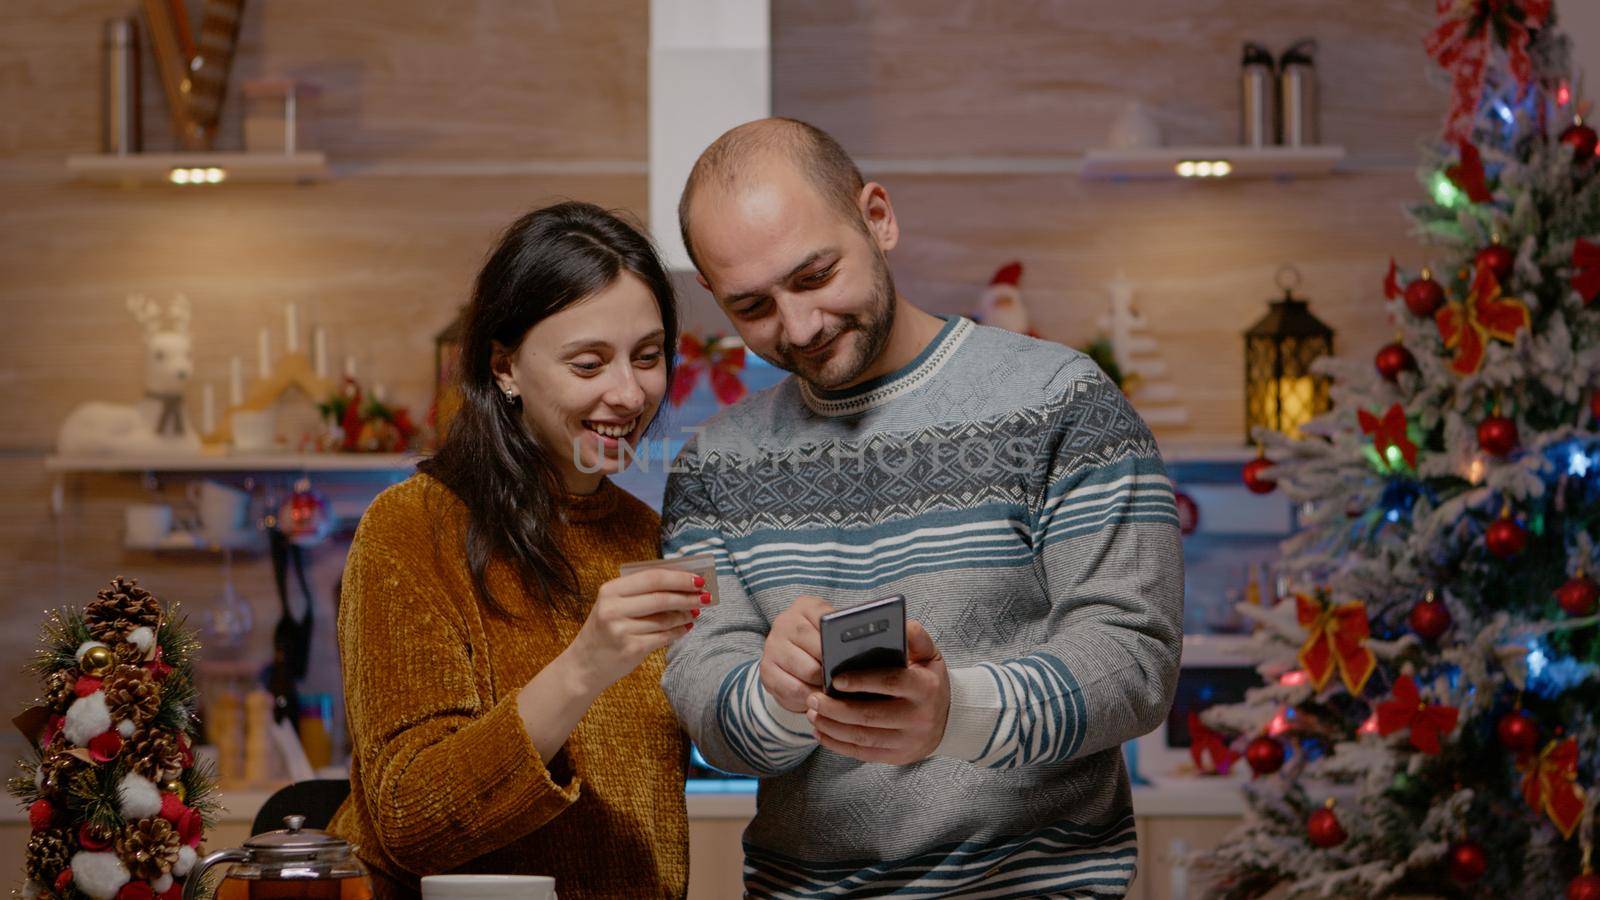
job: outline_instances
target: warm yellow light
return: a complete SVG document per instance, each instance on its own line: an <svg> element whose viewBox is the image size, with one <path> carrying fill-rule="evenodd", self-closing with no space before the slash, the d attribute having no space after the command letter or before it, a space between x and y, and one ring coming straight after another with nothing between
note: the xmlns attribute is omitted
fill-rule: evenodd
<svg viewBox="0 0 1600 900"><path fill-rule="evenodd" d="M226 172L222 169L213 167L207 169L205 173L206 181L213 184L222 182L226 177Z"/></svg>
<svg viewBox="0 0 1600 900"><path fill-rule="evenodd" d="M170 180L176 184L189 184L189 172L185 169L172 169L169 175Z"/></svg>
<svg viewBox="0 0 1600 900"><path fill-rule="evenodd" d="M1200 161L1195 164L1195 172L1198 177L1211 177L1213 170L1213 164L1209 161Z"/></svg>
<svg viewBox="0 0 1600 900"><path fill-rule="evenodd" d="M1486 473L1486 465L1484 460L1480 457L1473 459L1468 467L1467 476L1468 481L1475 486L1481 483Z"/></svg>
<svg viewBox="0 0 1600 900"><path fill-rule="evenodd" d="M1179 176L1186 178L1194 177L1196 173L1196 166L1195 161L1185 160L1179 162L1176 166L1176 171Z"/></svg>
<svg viewBox="0 0 1600 900"><path fill-rule="evenodd" d="M1213 174L1217 177L1225 177L1231 174L1232 168L1231 163L1225 160L1220 160L1213 163Z"/></svg>
<svg viewBox="0 0 1600 900"><path fill-rule="evenodd" d="M1294 439L1301 436L1300 427L1309 421L1315 415L1315 380L1309 376L1279 378L1278 383L1278 430Z"/></svg>

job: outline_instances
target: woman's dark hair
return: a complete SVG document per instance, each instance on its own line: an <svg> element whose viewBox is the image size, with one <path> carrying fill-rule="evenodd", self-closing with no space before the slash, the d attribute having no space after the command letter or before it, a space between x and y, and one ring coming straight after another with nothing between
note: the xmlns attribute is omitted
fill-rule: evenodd
<svg viewBox="0 0 1600 900"><path fill-rule="evenodd" d="M619 217L590 203L565 202L532 211L507 228L478 275L470 304L465 311L458 372L462 402L436 453L417 468L440 481L465 505L468 515L466 550L472 582L484 603L495 614L514 617L519 613L507 599L494 597L486 577L491 559L505 558L517 573L525 591L560 611L575 614L576 574L555 543L552 527L559 517L565 486L552 453L560 450L541 446L522 419L520 399L509 403L497 384L491 365L495 344L517 349L532 326L610 286L626 271L645 283L657 303L665 331L663 347L670 385L678 328L674 293L668 276L647 238Z"/></svg>

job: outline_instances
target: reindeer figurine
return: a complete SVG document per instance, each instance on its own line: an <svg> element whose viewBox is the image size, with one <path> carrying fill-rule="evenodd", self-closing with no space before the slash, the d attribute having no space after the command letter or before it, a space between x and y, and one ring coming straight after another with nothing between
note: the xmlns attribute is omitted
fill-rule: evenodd
<svg viewBox="0 0 1600 900"><path fill-rule="evenodd" d="M64 421L58 434L58 452L65 455L105 455L147 452L195 453L200 447L199 435L189 424L184 413L184 390L193 371L189 330L190 308L188 298L179 294L168 307L169 326L163 327L160 305L141 295L128 296L126 306L143 330L145 349L144 399L134 404L90 402L77 406Z"/></svg>

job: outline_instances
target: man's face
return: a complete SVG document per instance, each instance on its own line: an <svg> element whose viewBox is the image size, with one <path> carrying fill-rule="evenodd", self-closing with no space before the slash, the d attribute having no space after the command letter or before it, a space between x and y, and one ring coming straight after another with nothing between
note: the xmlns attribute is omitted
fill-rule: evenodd
<svg viewBox="0 0 1600 900"><path fill-rule="evenodd" d="M884 350L894 321L895 290L882 249L864 229L827 202L812 185L785 163L764 163L764 169L734 188L708 184L694 197L691 215L692 239L704 281L749 349L774 365L791 372L818 389L837 389L853 386Z"/></svg>

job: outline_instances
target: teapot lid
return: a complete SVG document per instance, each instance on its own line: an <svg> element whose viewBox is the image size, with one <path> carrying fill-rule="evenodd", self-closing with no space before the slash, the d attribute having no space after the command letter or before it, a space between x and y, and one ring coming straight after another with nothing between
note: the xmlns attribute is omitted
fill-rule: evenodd
<svg viewBox="0 0 1600 900"><path fill-rule="evenodd" d="M301 815L291 815L284 818L284 829L253 836L243 843L243 848L250 853L253 860L260 862L272 862L308 859L326 859L347 856L350 852L349 842L320 830L304 828L305 817Z"/></svg>

